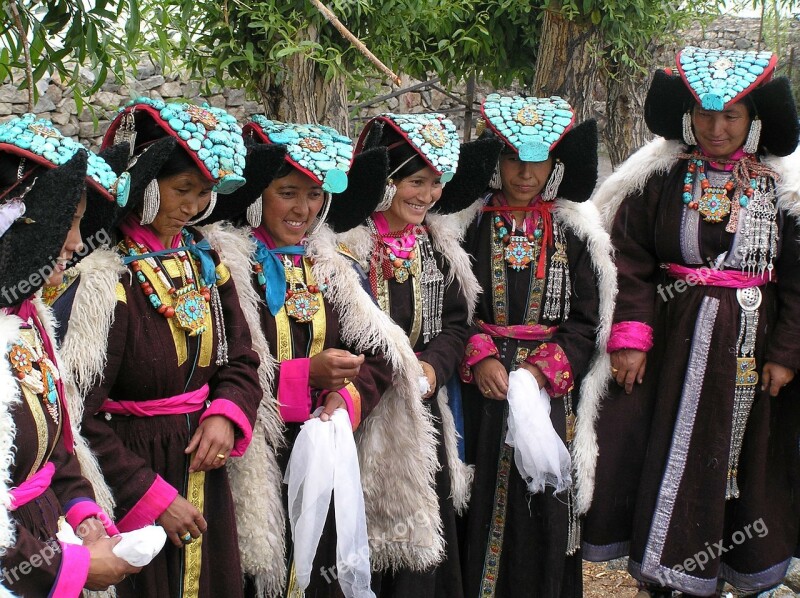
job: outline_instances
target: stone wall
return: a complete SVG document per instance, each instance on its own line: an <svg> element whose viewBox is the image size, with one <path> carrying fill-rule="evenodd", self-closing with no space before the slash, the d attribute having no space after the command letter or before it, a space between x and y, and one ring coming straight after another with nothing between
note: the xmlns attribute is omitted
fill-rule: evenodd
<svg viewBox="0 0 800 598"><path fill-rule="evenodd" d="M264 111L261 104L246 97L242 90L233 88L212 90L211 95L200 97L201 83L184 79L178 74L167 74L151 64L142 64L133 78L124 85L106 83L101 91L86 99L86 106L79 114L74 99L64 89L57 77L40 82L40 98L33 111L53 120L65 135L77 137L90 147L96 150L109 123L119 108L132 98L144 95L154 98L172 99L181 98L196 101L206 101L213 106L224 108L242 120L251 114ZM386 111L417 112L434 110L444 112L451 116L459 128L463 128L463 105L445 93L429 88L411 92L360 109L351 122L351 135L356 134L370 116ZM751 49L758 46L760 19L739 18L725 15L706 27L695 24L680 36L687 43L708 47ZM0 84L0 120L27 111L27 92L17 90L15 83ZM785 38L782 43L786 50L781 57L782 69L800 80L800 63L788 69L790 50L800 45L800 21L793 19L785 22L782 27ZM666 47L657 55L658 66L668 66L673 64L676 47ZM476 90L476 100L480 100L493 89L479 84ZM389 95L394 89L378 84L378 95ZM94 75L84 68L80 74L91 84ZM456 89L452 95L464 98L464 89ZM599 119L602 125L602 102L597 102ZM415 81L404 78L403 86L413 85ZM800 56L795 56L796 64Z"/></svg>

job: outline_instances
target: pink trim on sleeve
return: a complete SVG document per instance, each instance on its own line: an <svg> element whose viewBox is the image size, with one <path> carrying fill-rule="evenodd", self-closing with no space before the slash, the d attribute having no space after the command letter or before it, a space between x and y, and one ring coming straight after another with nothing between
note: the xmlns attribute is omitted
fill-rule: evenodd
<svg viewBox="0 0 800 598"><path fill-rule="evenodd" d="M90 565L90 553L88 549L81 545L60 542L62 557L55 583L50 592L49 596L53 598L79 598L87 582Z"/></svg>
<svg viewBox="0 0 800 598"><path fill-rule="evenodd" d="M72 528L77 531L82 522L89 518L94 517L98 519L103 525L109 536L119 535L119 531L109 517L93 500L86 498L68 502L65 518Z"/></svg>
<svg viewBox="0 0 800 598"><path fill-rule="evenodd" d="M242 432L242 437L235 440L233 448L230 454L231 457L239 457L243 455L250 443L252 438L252 427L244 413L237 405L228 399L220 398L216 398L211 402L211 406L204 412L199 421L200 424L207 418L214 415L220 415L230 420Z"/></svg>
<svg viewBox="0 0 800 598"><path fill-rule="evenodd" d="M132 531L153 524L164 512L178 495L178 491L158 475L151 486L139 500L117 524L118 529L122 532Z"/></svg>
<svg viewBox="0 0 800 598"><path fill-rule="evenodd" d="M499 358L499 353L490 335L483 333L479 333L471 336L465 348L464 357L461 364L460 371L460 375L463 382L468 383L473 382L474 378L472 367L484 359L490 357Z"/></svg>
<svg viewBox="0 0 800 598"><path fill-rule="evenodd" d="M633 349L646 352L652 348L653 344L653 329L647 324L635 321L616 322L612 327L609 341L607 347L607 352L610 353L624 349Z"/></svg>
<svg viewBox="0 0 800 598"><path fill-rule="evenodd" d="M565 395L574 388L574 378L569 361L564 351L558 344L550 342L544 342L534 349L525 361L539 369L548 381L546 390L551 397L557 397Z"/></svg>
<svg viewBox="0 0 800 598"><path fill-rule="evenodd" d="M311 393L309 382L310 358L299 358L295 359L285 360L280 363L280 369L278 389L278 400L280 414L285 423L302 423L309 419L312 410Z"/></svg>

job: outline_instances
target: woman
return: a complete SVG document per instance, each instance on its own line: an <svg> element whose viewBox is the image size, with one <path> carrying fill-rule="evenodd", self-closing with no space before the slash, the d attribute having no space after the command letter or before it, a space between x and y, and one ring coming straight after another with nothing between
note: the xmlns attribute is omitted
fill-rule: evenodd
<svg viewBox="0 0 800 598"><path fill-rule="evenodd" d="M112 123L103 145L128 139L136 159L160 146L156 140L169 136L177 140L157 174L137 197L131 198L116 232L120 241L113 249L98 251L80 263L64 346L84 399L83 428L116 504L119 529L126 531L155 522L164 527L171 542L151 564L116 587L119 596L241 596L240 565L234 504L225 465L230 457L241 457L250 442L262 393L257 376L258 358L250 346L250 335L230 273L190 222L211 212L218 192L227 193L241 185L245 151L238 125L230 115L219 109L140 98L126 107Z"/></svg>
<svg viewBox="0 0 800 598"><path fill-rule="evenodd" d="M119 539L107 537L118 533L108 516L95 502L91 485L83 476L74 449L74 434L67 408L66 385L55 348L52 314L34 294L46 283L59 284L65 268L76 252L83 252L79 226L86 207L86 186L106 201L125 200L124 192L117 193L117 178L109 166L95 154L88 157L81 144L62 136L50 121L28 114L0 124L0 289L0 341L5 348L0 397L0 427L3 431L0 449L4 483L0 488L0 547L3 578L0 582L0 593L26 597L52 596L77 597L86 589L102 590L138 570L113 554L112 549ZM82 537L83 546L60 541L56 536L62 526L61 517Z"/></svg>
<svg viewBox="0 0 800 598"><path fill-rule="evenodd" d="M800 364L800 306L798 262L796 158L778 159L795 151L798 135L797 115L787 81L771 80L778 59L770 53L711 50L688 47L677 55L678 75L657 71L647 97L645 117L649 128L660 137L637 152L600 188L596 197L615 244L620 291L610 343L611 371L616 381L600 419L599 483L586 529L584 557L601 561L629 553L629 570L643 585L641 595L670 596L672 589L699 596L715 595L725 580L744 592L758 592L781 582L797 544L799 503L791 482L797 475L797 401L782 391Z"/></svg>
<svg viewBox="0 0 800 598"><path fill-rule="evenodd" d="M475 485L467 521L465 558L466 596L515 596L521 586L535 596L581 596L582 588L579 517L586 511L592 490L594 461L594 421L606 369L598 365L597 344L608 332L614 293L614 275L608 238L592 205L586 202L597 178L597 130L592 120L573 128L574 112L563 98L504 97L488 95L482 107L485 125L505 142L489 191L476 207L477 217L467 229L465 244L483 291L462 363L467 461L475 464ZM527 372L547 394L551 426L549 448L562 451L564 476L539 488L528 482L519 471L520 459L508 438L510 373L518 369Z"/></svg>
<svg viewBox="0 0 800 598"><path fill-rule="evenodd" d="M457 234L444 217L429 214L443 195L443 187L453 176L459 161L460 148L453 123L438 114L395 115L385 114L371 120L362 132L358 146L359 151L383 146L388 149L390 169L383 202L364 224L342 236L368 274L371 290L382 310L403 329L422 369L423 404L431 416L438 438L436 456L439 466L434 479L438 505L425 516L442 522L443 558L427 563L404 563L391 568L380 562L375 563L374 589L379 596L462 596L462 588L456 529L456 510L463 511L468 501L471 475L458 458L454 423L445 387L455 373L465 340L465 334L477 294L477 286L470 271L468 258L459 245ZM480 172L472 172L473 188L460 197L461 207L468 205L487 181L492 171L484 168L482 181ZM451 197L445 201L450 209L457 210L458 200ZM498 143L488 142L499 150Z"/></svg>
<svg viewBox="0 0 800 598"><path fill-rule="evenodd" d="M250 250L236 262L253 263L252 290L259 298L260 330L268 342L272 367L269 377L285 427L283 442L276 446L284 470L301 427L319 407L324 421L338 409L347 409L357 439L371 554L343 555L369 572L370 558L411 558L430 549L431 527L415 521L413 510L393 500L406 493L428 497L429 487L415 479L405 482L410 473L433 468L425 459L434 439L420 406L409 398L418 386L419 369L402 333L374 304L363 287L362 276L348 251L337 243L326 221L339 233L364 220L381 198L386 167L385 152L365 154L351 168L352 142L328 127L279 123L257 115L243 129L254 143L247 158L247 184L216 210L212 218L245 222ZM336 553L335 515L332 508L314 559L306 596L352 595L352 588L340 587L345 575ZM304 584L296 575L292 537L287 538L287 595L295 596ZM210 239L222 239L226 233L217 227L206 227ZM401 438L387 438L386 430L393 426L402 431ZM223 253L232 254L234 242L222 243ZM369 575L359 588L360 592L368 592Z"/></svg>

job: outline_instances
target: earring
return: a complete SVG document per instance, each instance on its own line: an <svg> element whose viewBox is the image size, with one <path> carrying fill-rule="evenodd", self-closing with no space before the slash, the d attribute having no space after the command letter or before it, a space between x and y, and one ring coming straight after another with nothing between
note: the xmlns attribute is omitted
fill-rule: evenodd
<svg viewBox="0 0 800 598"><path fill-rule="evenodd" d="M155 219L158 213L160 206L160 192L157 179L153 178L147 185L144 192L142 215L140 223L143 225L151 224Z"/></svg>
<svg viewBox="0 0 800 598"><path fill-rule="evenodd" d="M743 148L746 153L751 154L757 154L762 127L762 121L756 116L751 123L748 135Z"/></svg>
<svg viewBox="0 0 800 598"><path fill-rule="evenodd" d="M130 151L129 158L133 157L137 133L135 126L135 119L133 113L135 109L131 109L131 111L124 113L121 119L120 125L115 133L114 140L114 145L124 142L130 143Z"/></svg>
<svg viewBox="0 0 800 598"><path fill-rule="evenodd" d="M565 170L564 165L560 160L556 160L553 170L549 178L542 196L543 201L551 201L555 199L557 195L559 187L563 179L564 171Z"/></svg>
<svg viewBox="0 0 800 598"><path fill-rule="evenodd" d="M491 177L489 182L489 186L491 189L498 190L502 189L502 181L500 172L499 159L493 173Z"/></svg>
<svg viewBox="0 0 800 598"><path fill-rule="evenodd" d="M188 225L193 225L197 224L201 222L210 216L214 209L217 202L217 191L213 190L211 192L209 204L205 210L201 215L194 219L187 222Z"/></svg>
<svg viewBox="0 0 800 598"><path fill-rule="evenodd" d="M261 225L263 213L263 200L260 194L248 207L246 213L246 218L248 223L251 227L256 228Z"/></svg>
<svg viewBox="0 0 800 598"><path fill-rule="evenodd" d="M697 140L694 133L692 126L691 111L687 111L682 117L683 139L686 144L690 146L697 145Z"/></svg>
<svg viewBox="0 0 800 598"><path fill-rule="evenodd" d="M324 192L324 204L322 209L315 220L306 232L306 236L310 236L320 228L325 222L329 213L332 201L332 194L328 192Z"/></svg>
<svg viewBox="0 0 800 598"><path fill-rule="evenodd" d="M387 180L383 197L381 201L376 208L375 211L380 212L386 211L391 208L392 203L393 199L398 189L391 178Z"/></svg>

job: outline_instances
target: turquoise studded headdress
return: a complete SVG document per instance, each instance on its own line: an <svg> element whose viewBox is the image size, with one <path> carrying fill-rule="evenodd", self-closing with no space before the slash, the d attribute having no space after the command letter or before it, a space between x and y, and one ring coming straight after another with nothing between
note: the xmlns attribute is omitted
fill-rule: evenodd
<svg viewBox="0 0 800 598"><path fill-rule="evenodd" d="M486 125L520 155L520 160L527 162L541 162L547 160L551 151L571 128L574 121L574 111L567 101L557 96L546 98L524 97L519 96L505 97L494 93L487 96L481 108Z"/></svg>
<svg viewBox="0 0 800 598"><path fill-rule="evenodd" d="M768 51L751 51L708 49L689 46L680 51L676 58L678 72L699 104L706 110L721 111L730 105L738 101L756 87L771 79L777 65L777 56Z"/></svg>
<svg viewBox="0 0 800 598"><path fill-rule="evenodd" d="M368 148L369 144L365 144L373 128L377 127L388 126L395 130L440 177L442 183L447 183L452 179L457 169L460 152L460 145L455 126L451 120L439 113L405 114L384 113L369 121L360 135L356 148L357 153Z"/></svg>
<svg viewBox="0 0 800 598"><path fill-rule="evenodd" d="M18 155L49 168L64 166L79 150L87 151L88 157L86 179L91 188L110 201L116 201L118 205L123 206L127 203L129 188L129 177L125 176L118 177L109 164L99 156L85 149L82 144L61 134L51 121L38 117L29 113L0 124L0 150Z"/></svg>
<svg viewBox="0 0 800 598"><path fill-rule="evenodd" d="M285 159L293 166L321 185L323 190L332 194L341 193L347 189L348 183L347 174L353 162L353 144L351 140L334 129L323 125L285 123L268 119L262 115L253 115L250 122L243 127L244 135L253 135L256 140L262 143L286 146Z"/></svg>
<svg viewBox="0 0 800 598"><path fill-rule="evenodd" d="M243 175L246 153L241 130L235 118L222 109L206 105L200 106L188 103L166 103L160 100L143 97L133 101L123 108L110 126L104 138L103 149L120 141L129 141L136 151L146 143L167 135L173 136L206 176L215 183L214 190L221 194L230 193L245 183Z"/></svg>

